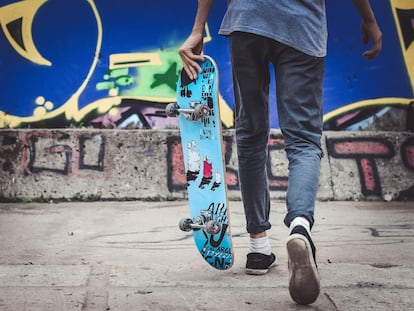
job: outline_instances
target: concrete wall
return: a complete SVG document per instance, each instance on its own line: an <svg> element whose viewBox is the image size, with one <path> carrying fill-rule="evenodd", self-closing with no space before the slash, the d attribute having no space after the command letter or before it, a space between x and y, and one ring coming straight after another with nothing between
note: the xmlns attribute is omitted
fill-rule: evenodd
<svg viewBox="0 0 414 311"><path fill-rule="evenodd" d="M0 130L0 200L63 199L93 200L102 199L173 199L186 197L185 178L179 134L178 130L107 130L73 129L58 130L47 129L43 130ZM325 155L323 159L318 199L323 200L414 200L414 134L406 132L325 132L323 139L323 147ZM284 199L287 186L287 161L283 148L283 139L279 130L272 130L269 144L268 175L272 198ZM234 133L231 129L224 132L225 144L225 156L227 168L227 179L231 199L240 199L237 171L238 171Z"/></svg>

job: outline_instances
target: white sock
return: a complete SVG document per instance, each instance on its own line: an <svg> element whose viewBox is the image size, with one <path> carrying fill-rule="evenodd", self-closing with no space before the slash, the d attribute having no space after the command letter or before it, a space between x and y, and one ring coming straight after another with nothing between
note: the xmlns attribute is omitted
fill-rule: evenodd
<svg viewBox="0 0 414 311"><path fill-rule="evenodd" d="M257 238L250 238L250 244L249 253L262 253L260 254L270 255L271 253L271 246L268 237L266 236L267 237Z"/></svg>
<svg viewBox="0 0 414 311"><path fill-rule="evenodd" d="M298 226L299 225L303 226L307 231L310 237L311 233L310 232L310 224L308 220L304 217L297 217L295 218L294 218L290 225L289 230L289 235L290 235L294 227Z"/></svg>

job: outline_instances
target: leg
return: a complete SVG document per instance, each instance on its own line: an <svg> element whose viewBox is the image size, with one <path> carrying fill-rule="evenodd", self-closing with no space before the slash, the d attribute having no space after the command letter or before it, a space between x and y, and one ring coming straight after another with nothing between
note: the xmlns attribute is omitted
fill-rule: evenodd
<svg viewBox="0 0 414 311"><path fill-rule="evenodd" d="M314 208L319 179L320 163L322 152L320 141L322 133L322 86L324 71L324 59L312 57L288 47L282 47L279 51L277 61L274 62L276 69L278 108L281 128L285 141L285 147L289 162L289 179L287 197L287 214L285 218L285 223L291 230L287 243L289 274L289 291L293 300L300 304L310 304L316 300L320 291L320 283L315 258L316 250L310 235L310 228L314 222Z"/></svg>
<svg viewBox="0 0 414 311"><path fill-rule="evenodd" d="M289 162L289 173L287 197L287 214L284 221L288 227L295 217L302 216L308 219L312 227L314 220L314 208L319 181L320 167L320 160L322 156L322 151L320 141L322 133L322 87L324 72L324 58L311 57L289 47L283 47L278 56L276 66L277 93L278 109L281 128L285 142L285 148Z"/></svg>
<svg viewBox="0 0 414 311"><path fill-rule="evenodd" d="M266 168L268 150L267 149L269 130L269 84L270 80L269 63L267 55L268 39L247 33L233 33L230 38L236 113L236 136L239 166L239 179L247 225L246 229L250 234L250 250L247 256L246 273L256 275L265 274L276 261L276 256L272 253L269 240L266 236L266 232L271 226L269 221L270 205L269 192Z"/></svg>
<svg viewBox="0 0 414 311"><path fill-rule="evenodd" d="M239 166L239 178L247 224L247 231L253 235L261 234L270 228L269 218L270 204L266 170L268 137L269 133L269 107L268 102L270 78L266 48L268 40L262 37L245 33L233 33L230 37L230 43L233 72L236 114L236 136Z"/></svg>

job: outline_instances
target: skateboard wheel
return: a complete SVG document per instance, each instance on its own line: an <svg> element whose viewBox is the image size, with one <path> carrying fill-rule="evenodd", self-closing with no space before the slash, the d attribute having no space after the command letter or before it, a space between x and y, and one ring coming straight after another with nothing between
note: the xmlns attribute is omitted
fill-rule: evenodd
<svg viewBox="0 0 414 311"><path fill-rule="evenodd" d="M183 231L188 232L192 230L191 224L193 224L193 223L192 219L188 218L184 218L180 220L179 224L179 228Z"/></svg>
<svg viewBox="0 0 414 311"><path fill-rule="evenodd" d="M168 117L174 117L178 115L179 113L178 108L179 110L179 106L175 103L170 103L166 106L165 111Z"/></svg>
<svg viewBox="0 0 414 311"><path fill-rule="evenodd" d="M220 222L213 220L211 220L206 223L206 227L205 229L208 234L210 234L214 235L219 233L221 229L221 225Z"/></svg>
<svg viewBox="0 0 414 311"><path fill-rule="evenodd" d="M203 116L207 116L209 114L209 110L208 106L200 104L197 104L194 108L194 116L195 116L197 120L202 118Z"/></svg>

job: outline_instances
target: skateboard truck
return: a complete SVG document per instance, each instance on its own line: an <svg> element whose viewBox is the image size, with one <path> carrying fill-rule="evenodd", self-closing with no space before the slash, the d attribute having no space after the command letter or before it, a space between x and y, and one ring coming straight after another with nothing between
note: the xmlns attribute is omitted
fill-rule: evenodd
<svg viewBox="0 0 414 311"><path fill-rule="evenodd" d="M201 229L205 230L208 234L210 234L214 235L220 232L221 228L221 224L217 221L212 219L212 215L210 211L204 210L206 211L201 211L201 215L196 217L193 219L189 218L185 218L181 219L179 223L179 227L182 231L186 231L187 232L193 230L197 230Z"/></svg>
<svg viewBox="0 0 414 311"><path fill-rule="evenodd" d="M171 103L167 105L165 110L168 117L174 117L182 113L184 114L187 120L195 121L199 121L204 117L208 116L210 112L210 108L206 105L204 105L199 102L189 102L190 108L184 109L185 108L180 108L178 104L176 103Z"/></svg>

